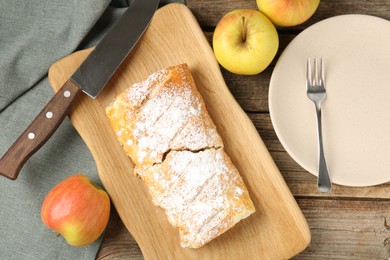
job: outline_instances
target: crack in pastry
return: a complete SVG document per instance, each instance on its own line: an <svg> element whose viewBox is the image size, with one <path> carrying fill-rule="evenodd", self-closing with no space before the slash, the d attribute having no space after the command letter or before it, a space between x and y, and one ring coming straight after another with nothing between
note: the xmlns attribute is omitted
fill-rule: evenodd
<svg viewBox="0 0 390 260"><path fill-rule="evenodd" d="M149 167L157 163L161 163L165 152L169 150L199 150L208 147L223 147L222 141L216 129L196 88L188 68L184 66L178 66L176 70L166 69L153 74L145 81L133 85L120 95L116 99L106 110L108 116L119 141L127 154L131 154L131 159L137 167Z"/></svg>
<svg viewBox="0 0 390 260"><path fill-rule="evenodd" d="M187 65L182 64L162 70L151 75L144 81L134 84L116 98L112 104L106 108L107 115L118 140L125 152L131 159L135 166L135 172L144 182L148 187L154 204L163 208L170 223L178 229L182 247L198 248L202 246L231 228L238 222L255 212L254 206L244 183L236 168L224 150L224 145L197 89Z"/></svg>

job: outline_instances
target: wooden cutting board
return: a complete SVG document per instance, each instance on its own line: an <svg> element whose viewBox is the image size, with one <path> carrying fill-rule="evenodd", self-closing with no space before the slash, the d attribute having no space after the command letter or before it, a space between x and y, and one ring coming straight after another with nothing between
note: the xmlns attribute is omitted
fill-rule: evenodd
<svg viewBox="0 0 390 260"><path fill-rule="evenodd" d="M250 120L235 100L227 88L212 50L196 20L188 8L180 4L170 4L157 11L149 27L137 46L120 67L98 98L94 100L83 94L69 115L71 121L86 143L96 162L99 176L122 220L139 245L146 259L286 259L295 255L307 247L310 241L310 232L306 221L258 133ZM169 223L162 209L153 205L147 188L140 179L133 175L132 165L117 141L105 115L104 108L112 102L116 96L131 84L146 79L148 75L156 71L180 63L187 63L192 71L197 87L204 99L208 110L222 137L227 151L243 177L256 208L257 212L239 223L233 228L200 249L184 249L180 246L178 233ZM68 56L53 64L49 71L49 81L56 92L92 50L88 49Z"/></svg>

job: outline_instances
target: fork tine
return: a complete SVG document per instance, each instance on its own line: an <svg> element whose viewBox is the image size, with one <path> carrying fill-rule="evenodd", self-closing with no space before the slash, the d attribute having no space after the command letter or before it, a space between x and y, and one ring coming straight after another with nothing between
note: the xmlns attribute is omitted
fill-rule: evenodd
<svg viewBox="0 0 390 260"><path fill-rule="evenodd" d="M320 85L321 87L325 87L325 74L323 58L321 56L320 67Z"/></svg>
<svg viewBox="0 0 390 260"><path fill-rule="evenodd" d="M319 81L318 78L318 74L317 61L317 57L315 57L314 60L314 77L313 84L315 87L318 86Z"/></svg>
<svg viewBox="0 0 390 260"><path fill-rule="evenodd" d="M307 62L306 77L306 85L307 89L309 89L311 84L311 73L310 60L308 57Z"/></svg>

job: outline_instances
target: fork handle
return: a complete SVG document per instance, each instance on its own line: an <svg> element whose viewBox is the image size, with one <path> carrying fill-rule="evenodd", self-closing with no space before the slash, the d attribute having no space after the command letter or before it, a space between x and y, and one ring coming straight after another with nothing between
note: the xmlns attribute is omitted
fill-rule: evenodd
<svg viewBox="0 0 390 260"><path fill-rule="evenodd" d="M321 108L320 104L316 104L317 125L318 137L318 155L319 165L318 180L317 187L318 185L318 190L323 193L327 193L331 191L332 186L330 178L327 167L323 149L322 132Z"/></svg>

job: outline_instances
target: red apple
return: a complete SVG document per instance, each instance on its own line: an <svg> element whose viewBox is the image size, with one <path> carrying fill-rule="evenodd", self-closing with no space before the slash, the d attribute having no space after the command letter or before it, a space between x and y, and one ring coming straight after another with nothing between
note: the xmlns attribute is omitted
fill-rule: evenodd
<svg viewBox="0 0 390 260"><path fill-rule="evenodd" d="M314 13L318 7L320 0L257 0L257 4L260 11L266 15L275 25L284 27L295 26L301 24L310 18Z"/></svg>
<svg viewBox="0 0 390 260"><path fill-rule="evenodd" d="M98 239L103 232L107 225L110 213L110 200L108 194L102 189L90 181L88 177L82 174L76 174L64 180L54 187L47 195L42 205L41 212L41 217L44 224L49 228L61 234L70 245L75 246L83 246L91 243Z"/></svg>

